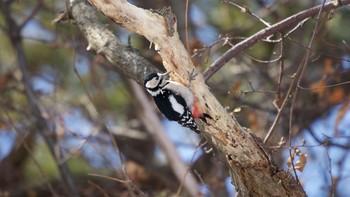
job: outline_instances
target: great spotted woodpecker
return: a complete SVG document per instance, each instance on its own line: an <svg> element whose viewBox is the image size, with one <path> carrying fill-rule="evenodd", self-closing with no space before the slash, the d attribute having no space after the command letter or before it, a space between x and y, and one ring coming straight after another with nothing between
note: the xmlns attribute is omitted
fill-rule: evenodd
<svg viewBox="0 0 350 197"><path fill-rule="evenodd" d="M168 119L172 121L177 121L181 125L185 127L189 128L199 134L200 132L195 122L194 118L199 118L206 122L206 118L212 118L207 114L201 113L195 104L195 100L193 95L190 89L181 84L177 82L166 79L170 72L164 73L152 73L147 76L144 81L144 85L147 90L152 96L156 104L159 109Z"/></svg>

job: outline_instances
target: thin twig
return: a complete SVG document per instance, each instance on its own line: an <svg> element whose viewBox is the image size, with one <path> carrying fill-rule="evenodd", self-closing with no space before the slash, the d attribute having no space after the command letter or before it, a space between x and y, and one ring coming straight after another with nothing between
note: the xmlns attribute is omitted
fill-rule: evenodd
<svg viewBox="0 0 350 197"><path fill-rule="evenodd" d="M185 16L185 28L186 32L185 30L186 42L186 47L189 54L190 56L192 53L192 51L190 51L189 41L189 37L188 32L189 31L188 26L188 20L189 0L186 0Z"/></svg>
<svg viewBox="0 0 350 197"><path fill-rule="evenodd" d="M235 7L236 7L241 10L242 13L246 13L252 16L253 18L262 23L266 26L268 27L271 26L270 24L252 12L245 6L241 6L236 3L233 3L235 2L225 0L225 1L222 2L227 3L234 6Z"/></svg>
<svg viewBox="0 0 350 197"><path fill-rule="evenodd" d="M259 63L267 64L276 62L280 60L282 56L283 55L281 55L274 59L270 60L260 60L246 53L243 54L245 55L251 59Z"/></svg>
<svg viewBox="0 0 350 197"><path fill-rule="evenodd" d="M218 44L223 41L223 46L227 44L229 42L227 41L234 38L224 37L220 36L218 40L217 40L213 43L208 46L204 46L204 47L200 49L195 49L193 52L195 53L190 57L192 58L198 56L203 53L207 50L207 53L205 58L204 63L207 63L209 60L210 53L212 48Z"/></svg>
<svg viewBox="0 0 350 197"><path fill-rule="evenodd" d="M269 139L270 138L272 133L277 125L277 123L286 104L290 97L291 96L293 96L294 101L298 91L298 88L297 90L298 84L299 84L303 74L305 68L308 62L310 51L309 49L311 48L313 41L315 37L317 27L318 23L317 19L316 23L316 27L311 38L307 51L305 56L293 77L293 79L289 88L286 96L281 106L282 107L278 107L278 112L274 121L264 139L264 143L266 143ZM324 7L322 6L325 4L322 4L320 9L318 11L318 20L321 13ZM291 108L291 113L293 112L293 108ZM292 102L292 107L293 105L293 100Z"/></svg>
<svg viewBox="0 0 350 197"><path fill-rule="evenodd" d="M331 185L331 189L330 196L333 197L335 196L335 183L334 178L332 172L332 160L329 154L329 148L328 146L324 146L325 148L328 161L328 163L329 167L328 172L330 176Z"/></svg>
<svg viewBox="0 0 350 197"><path fill-rule="evenodd" d="M128 181L123 180L108 176L98 174L92 173L88 173L87 175L89 176L98 177L111 180L121 183L126 184L128 184Z"/></svg>
<svg viewBox="0 0 350 197"><path fill-rule="evenodd" d="M307 65L308 65L310 53L310 50L307 49L303 63L300 65L301 69L300 75L296 78L297 82L297 86L293 88L294 90L292 94L293 94L293 96L290 109L289 124L289 133L288 137L289 147L290 145L289 152L291 158L293 156L291 152L292 142L292 132L293 130L292 125L294 108L296 101L298 93L298 86L300 83L305 71ZM316 19L316 23L314 29L314 30L309 43L308 48L312 48L314 40L315 40L316 34L319 28L319 24L322 11L324 7L326 0L324 0L320 10L319 11ZM293 157L291 161L296 181L297 179L298 184L300 184L300 182L297 175L293 159Z"/></svg>
<svg viewBox="0 0 350 197"><path fill-rule="evenodd" d="M175 195L175 197L179 197L185 182L186 178L189 173L190 169L190 166L193 164L194 158L196 154L201 148L207 144L207 141L203 141L205 142L198 144L198 147L197 145L196 149L192 155L191 161L189 167L187 167L186 172L184 175L184 176L177 191ZM186 188L186 185L185 186Z"/></svg>
<svg viewBox="0 0 350 197"><path fill-rule="evenodd" d="M323 7L322 11L327 11L331 10L350 4L350 0L343 0L340 5L333 2L326 3L324 6L320 5L300 12L285 19L269 27L263 29L251 36L237 44L226 52L212 64L209 68L204 71L205 80L207 80L215 73L234 57L243 51L259 41L265 38L278 32L284 31L288 28L297 24L301 21L305 19L318 14L319 10Z"/></svg>
<svg viewBox="0 0 350 197"><path fill-rule="evenodd" d="M289 35L291 34L304 24L304 23L310 19L310 18L311 17L307 18L301 21L290 30L286 33L283 34L284 36L278 39L276 39L272 40L271 38L273 35L268 36L267 38L262 40L263 41L271 43L277 43L281 42L283 38L290 37Z"/></svg>
<svg viewBox="0 0 350 197"><path fill-rule="evenodd" d="M291 39L291 41L300 46L306 49L310 50L316 54L318 54L324 56L333 58L339 60L347 62L350 62L350 59L341 57L339 57L331 55L328 54L314 49L310 48L307 46L306 46L300 42L294 39Z"/></svg>
<svg viewBox="0 0 350 197"><path fill-rule="evenodd" d="M43 0L38 0L36 4L30 13L22 23L22 24L19 25L19 29L22 29L28 22L29 21L39 12L41 7L43 4Z"/></svg>
<svg viewBox="0 0 350 197"><path fill-rule="evenodd" d="M298 88L303 90L307 90L311 91L316 90L330 88L340 86L348 84L350 84L350 81L344 81L346 82L342 82L334 84L323 86L314 87L314 88L303 87L300 85L298 85Z"/></svg>
<svg viewBox="0 0 350 197"><path fill-rule="evenodd" d="M5 114L7 117L8 121L12 127L15 131L17 135L20 139L30 158L31 158L34 163L34 164L38 169L42 177L45 181L45 183L47 186L52 195L56 197L56 196L58 197L59 196L54 190L49 180L48 176L42 168L37 160L34 155L32 151L24 138L21 133L15 125L12 120L7 110L5 110ZM33 134L28 134L31 135L35 135Z"/></svg>
<svg viewBox="0 0 350 197"><path fill-rule="evenodd" d="M281 99L281 95L280 90L281 92L281 86L283 78L284 72L284 35L285 34L281 33L281 38L282 40L280 46L280 58L281 56L280 61L281 59L280 64L279 76L278 78L277 87L276 91L278 101L279 100Z"/></svg>
<svg viewBox="0 0 350 197"><path fill-rule="evenodd" d="M105 197L109 197L109 195L101 188L102 187L89 180L88 183L88 184L92 185L92 186L97 188L98 190L102 192Z"/></svg>
<svg viewBox="0 0 350 197"><path fill-rule="evenodd" d="M350 145L346 144L336 143L331 141L332 137L327 136L326 135L324 140L319 139L319 138L315 133L311 127L308 127L307 130L311 136L312 136L315 141L316 141L320 144L331 146L334 146L345 150L349 150L350 149Z"/></svg>
<svg viewBox="0 0 350 197"><path fill-rule="evenodd" d="M131 180L123 180L111 177L103 175L91 173L87 174L90 176L98 177L106 179L115 181L121 183L126 184L127 187L130 187L131 183L133 185L133 189L135 189L138 193L139 191L140 196L147 196L146 194L142 192L142 190L131 182ZM128 194L133 194L134 197L136 195L132 193L131 193Z"/></svg>
<svg viewBox="0 0 350 197"><path fill-rule="evenodd" d="M113 134L108 126L107 122L106 122L104 117L98 111L93 101L92 97L89 92L82 78L78 72L78 71L74 62L75 56L75 49L73 48L72 56L73 58L73 70L85 92L88 98L95 110L98 116L99 121L103 124L106 130L107 130L112 142L114 148L122 165L122 171L125 178L127 180L129 193L132 197L136 197L136 195L134 193L133 188L137 188L135 184L133 184L128 175L126 171L125 163L124 158L123 158L118 145L115 139ZM74 42L74 36L72 39L73 39ZM73 31L72 34L74 34Z"/></svg>
<svg viewBox="0 0 350 197"><path fill-rule="evenodd" d="M119 147L113 135L113 134L108 126L107 122L106 122L104 117L99 113L87 88L75 65L75 48L73 48L72 51L72 60L73 70L74 72L81 84L84 89L86 95L97 113L100 123L102 123L110 136L113 145L115 149L119 159L122 165L122 171L125 178L129 184L127 184L127 187L129 191L129 194L134 197L135 195L133 188L137 188L135 184L133 184L128 175L126 171L126 168L124 159L121 154ZM75 40L75 35L73 31L71 31L71 37L73 44ZM71 20L69 21L70 27L72 27ZM139 192L144 195L142 191L140 189ZM68 5L66 5L68 10Z"/></svg>
<svg viewBox="0 0 350 197"><path fill-rule="evenodd" d="M255 90L252 85L251 81L249 81L249 85L251 89L252 90L247 91L241 90L241 93L244 94L255 93L270 94L276 94L276 91L267 91L267 90L265 91Z"/></svg>

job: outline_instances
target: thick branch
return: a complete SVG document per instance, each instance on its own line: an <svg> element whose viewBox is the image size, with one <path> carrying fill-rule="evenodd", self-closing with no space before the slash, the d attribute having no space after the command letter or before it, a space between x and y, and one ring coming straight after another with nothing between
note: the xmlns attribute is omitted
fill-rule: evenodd
<svg viewBox="0 0 350 197"><path fill-rule="evenodd" d="M79 1L71 0L72 4L72 8L71 13L77 24L79 28L85 35L89 44L87 48L89 50L93 49L95 51L99 54L103 55L109 61L114 65L113 69L124 74L126 76L134 80L140 84L143 84L143 80L146 75L152 72L159 71L155 66L150 63L138 53L135 49L120 42L115 36L107 27L98 20L94 9L84 1Z"/></svg>
<svg viewBox="0 0 350 197"><path fill-rule="evenodd" d="M304 196L305 194L300 185L293 179L289 173L276 171L276 167L271 162L268 155L257 138L250 134L248 130L243 128L237 123L235 119L228 114L208 89L202 75L198 75L191 85L199 106L202 111L211 115L216 120L211 122L203 130L203 134L225 155L232 179L238 191L239 196ZM169 20L174 19L168 17L169 15L162 16L156 13L139 8L122 0L89 0L95 7L112 20L129 30L140 34L146 37L150 42L155 44L155 48L163 58L163 63L168 71L173 71L171 78L185 84L188 83L188 76L194 68L192 62L180 40L175 26L169 26Z"/></svg>
<svg viewBox="0 0 350 197"><path fill-rule="evenodd" d="M314 7L298 13L287 18L275 24L265 28L244 40L240 42L227 51L219 58L208 68L204 72L205 81L207 80L216 72L221 68L229 61L244 50L250 47L261 40L267 37L277 33L285 31L296 25L305 19L317 15L322 6L323 5L319 5ZM325 12L331 10L350 4L350 0L342 0L340 4L335 1L331 1L328 3L326 3L322 9L324 13Z"/></svg>

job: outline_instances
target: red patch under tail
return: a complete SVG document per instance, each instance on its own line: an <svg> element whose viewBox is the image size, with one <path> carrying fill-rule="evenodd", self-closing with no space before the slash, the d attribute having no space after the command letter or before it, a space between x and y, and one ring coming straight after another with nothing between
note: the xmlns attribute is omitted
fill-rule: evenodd
<svg viewBox="0 0 350 197"><path fill-rule="evenodd" d="M196 104L196 102L194 102L193 107L192 116L195 118L202 118L203 116L203 114L199 109Z"/></svg>

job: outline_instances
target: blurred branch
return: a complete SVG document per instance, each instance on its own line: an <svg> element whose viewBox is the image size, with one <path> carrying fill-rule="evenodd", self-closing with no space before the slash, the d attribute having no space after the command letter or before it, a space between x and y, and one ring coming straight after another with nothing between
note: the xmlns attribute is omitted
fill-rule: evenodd
<svg viewBox="0 0 350 197"><path fill-rule="evenodd" d="M22 29L28 22L29 21L37 14L43 4L43 0L38 0L36 4L29 15L27 17L22 23L22 24L19 25L19 29Z"/></svg>
<svg viewBox="0 0 350 197"><path fill-rule="evenodd" d="M26 135L22 134L16 126L13 121L8 112L9 111L5 111L5 115L6 115L8 120L7 121L12 128L16 132L17 138L19 138L21 149L23 147L26 151L29 156L34 163L34 164L38 169L48 188L52 195L52 196L57 197L59 196L55 191L52 186L52 185L49 181L48 175L45 172L41 167L39 163L34 156L33 152L32 152L31 148L33 144L32 142L34 141L35 135L34 133L29 131L30 132ZM5 169L3 170L9 171L8 167L3 166L4 161L0 161L0 169ZM19 150L16 150L16 156L19 157L24 160L27 158L22 156L24 155L18 154ZM14 169L10 171L17 170L15 169ZM12 164L13 165L13 163L9 164L11 165ZM14 166L10 166L13 167L15 167Z"/></svg>
<svg viewBox="0 0 350 197"><path fill-rule="evenodd" d="M100 191L101 191L101 192L104 196L105 197L111 197L97 184L96 184L93 182L89 180L88 183L89 184L96 188Z"/></svg>
<svg viewBox="0 0 350 197"><path fill-rule="evenodd" d="M205 80L207 80L215 73L221 68L229 61L244 50L250 47L263 39L276 33L282 32L293 26L295 26L302 22L307 18L317 15L322 6L323 5L319 5L309 9L302 11L283 20L275 24L265 28L261 30L253 35L238 43L233 47L227 51L220 57L216 61L212 63L210 67L205 70L204 73ZM329 11L350 4L350 0L343 0L338 3L335 1L331 1L323 6L323 12Z"/></svg>
<svg viewBox="0 0 350 197"><path fill-rule="evenodd" d="M68 167L67 163L60 162L61 153L56 153L55 147L57 143L55 139L50 135L53 129L48 122L43 116L38 102L31 85L31 81L22 41L20 34L21 29L20 28L10 14L10 10L3 1L0 1L0 9L4 17L8 28L7 31L7 35L9 38L13 47L17 54L18 61L18 65L22 73L22 81L28 101L30 107L32 111L35 118L35 123L37 127L37 130L44 140L54 158L57 165L63 182L70 195L75 196L80 196L75 186Z"/></svg>
<svg viewBox="0 0 350 197"><path fill-rule="evenodd" d="M194 197L204 195L200 192L200 188L197 182L194 178L194 176L188 176L188 168L183 162L179 156L174 145L166 135L163 127L161 123L147 97L143 89L132 81L129 82L132 91L139 103L142 109L142 112L138 113L140 118L153 138L157 144L162 150L166 156L169 163L174 173L177 177L179 181L183 183L187 191Z"/></svg>
<svg viewBox="0 0 350 197"><path fill-rule="evenodd" d="M136 49L134 49L130 46L124 44L119 41L113 33L113 32L108 29L106 25L101 23L97 17L96 12L86 1L78 0L71 0L72 4L71 13L79 28L85 35L88 42L87 51L92 49L103 56L114 65L114 71L123 73L126 76L134 80L140 84L143 84L143 80L146 75L152 72L158 71L160 70L150 63L138 53Z"/></svg>
<svg viewBox="0 0 350 197"><path fill-rule="evenodd" d="M89 92L88 88L85 84L83 79L80 75L77 68L76 69L75 58L75 50L74 47L72 52L73 62L73 68L74 72L83 88L87 97L86 101L87 101L92 105L89 105L93 110L95 113L95 117L98 122L106 129L111 139L114 148L117 154L122 166L122 170L125 180L126 178L127 186L128 190L131 197L135 197L136 195L135 191L139 192L141 196L145 196L143 192L140 190L138 188L130 179L130 178L126 170L125 160L121 153L120 147L119 146L111 130L108 125L107 121L106 120L102 114L98 112L97 108L95 105L93 98ZM75 35L74 37L74 32L72 32L72 40L74 43Z"/></svg>

